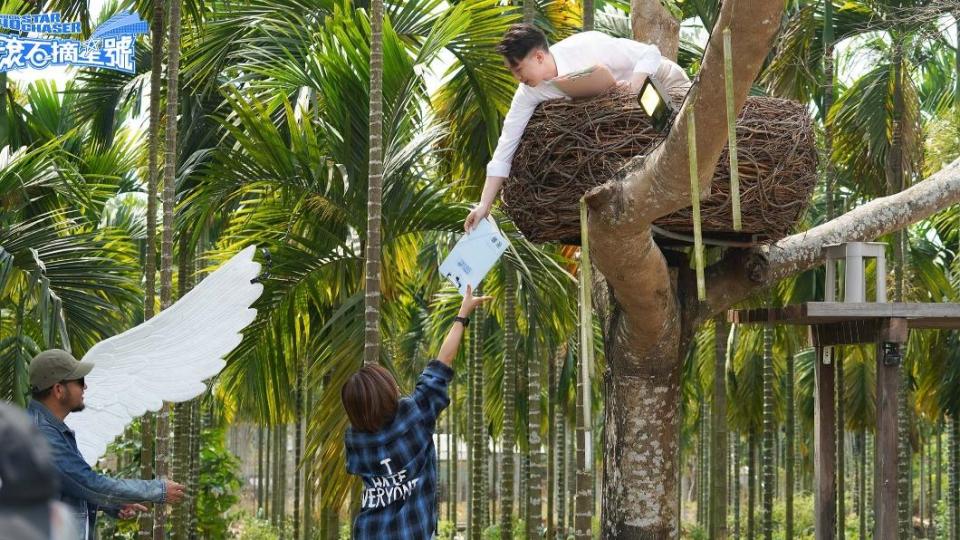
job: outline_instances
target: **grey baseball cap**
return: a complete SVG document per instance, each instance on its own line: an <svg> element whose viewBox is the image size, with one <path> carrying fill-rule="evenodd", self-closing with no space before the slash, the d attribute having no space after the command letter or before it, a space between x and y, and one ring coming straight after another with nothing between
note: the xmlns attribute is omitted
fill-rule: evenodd
<svg viewBox="0 0 960 540"><path fill-rule="evenodd" d="M87 362L81 362L75 359L69 352L58 349L50 349L37 354L32 360L29 366L29 378L31 389L35 391L43 391L62 381L76 380L84 377L93 369L94 364Z"/></svg>

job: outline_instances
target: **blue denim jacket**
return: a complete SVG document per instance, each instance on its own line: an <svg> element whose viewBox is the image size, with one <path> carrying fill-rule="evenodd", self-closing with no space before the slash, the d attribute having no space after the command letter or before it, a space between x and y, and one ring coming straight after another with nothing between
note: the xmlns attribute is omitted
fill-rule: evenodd
<svg viewBox="0 0 960 540"><path fill-rule="evenodd" d="M31 400L27 409L32 419L49 444L56 465L60 473L61 499L71 510L82 528L80 538L94 539L97 511L101 509L115 517L122 505L135 502L146 502L163 503L166 497L165 483L160 480L115 479L96 473L83 458L78 449L74 432L45 406L36 400Z"/></svg>

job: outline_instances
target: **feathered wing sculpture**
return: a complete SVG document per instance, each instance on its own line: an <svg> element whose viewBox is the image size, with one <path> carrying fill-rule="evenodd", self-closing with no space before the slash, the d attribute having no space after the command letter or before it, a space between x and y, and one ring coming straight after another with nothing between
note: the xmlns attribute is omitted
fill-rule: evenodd
<svg viewBox="0 0 960 540"><path fill-rule="evenodd" d="M150 411L159 411L164 402L182 402L200 395L206 388L204 381L219 373L225 365L223 358L241 342L243 329L254 320L257 311L249 306L262 294L263 285L251 282L260 273L260 264L253 261L256 247L250 246L233 257L175 303L152 319L123 333L98 343L82 358L96 366L86 378L85 410L67 415L66 424L75 431L80 453L92 465L104 454L109 443L122 433L131 420Z"/></svg>

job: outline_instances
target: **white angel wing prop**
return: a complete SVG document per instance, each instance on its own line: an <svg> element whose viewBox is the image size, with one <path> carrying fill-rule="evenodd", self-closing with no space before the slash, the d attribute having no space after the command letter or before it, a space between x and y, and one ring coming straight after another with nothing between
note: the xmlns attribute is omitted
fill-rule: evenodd
<svg viewBox="0 0 960 540"><path fill-rule="evenodd" d="M253 261L256 246L250 246L233 257L175 303L152 319L92 347L83 359L96 365L86 378L85 411L67 415L66 424L75 431L79 450L91 466L105 453L108 444L121 434L132 419L151 411L159 411L164 402L182 402L200 395L205 389L205 380L219 373L225 364L223 358L241 342L243 329L254 320L257 311L249 307L262 293L263 285L251 282L260 272L260 264Z"/></svg>

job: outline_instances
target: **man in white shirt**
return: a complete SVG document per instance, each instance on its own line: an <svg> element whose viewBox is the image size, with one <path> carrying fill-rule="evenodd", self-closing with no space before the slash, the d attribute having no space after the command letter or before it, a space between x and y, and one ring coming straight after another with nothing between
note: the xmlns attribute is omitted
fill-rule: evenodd
<svg viewBox="0 0 960 540"><path fill-rule="evenodd" d="M661 56L656 46L592 31L575 34L549 47L544 33L534 26L527 24L514 24L506 33L497 48L514 76L520 83L507 113L496 150L487 166L487 175L479 204L471 211L465 221L464 228L468 231L488 215L501 186L509 175L514 154L525 128L537 105L546 100L572 97L559 88L574 78L596 74L602 82L604 78L631 86L632 91L639 91L648 76L652 78L668 91L675 86L688 83L689 79L677 64Z"/></svg>

